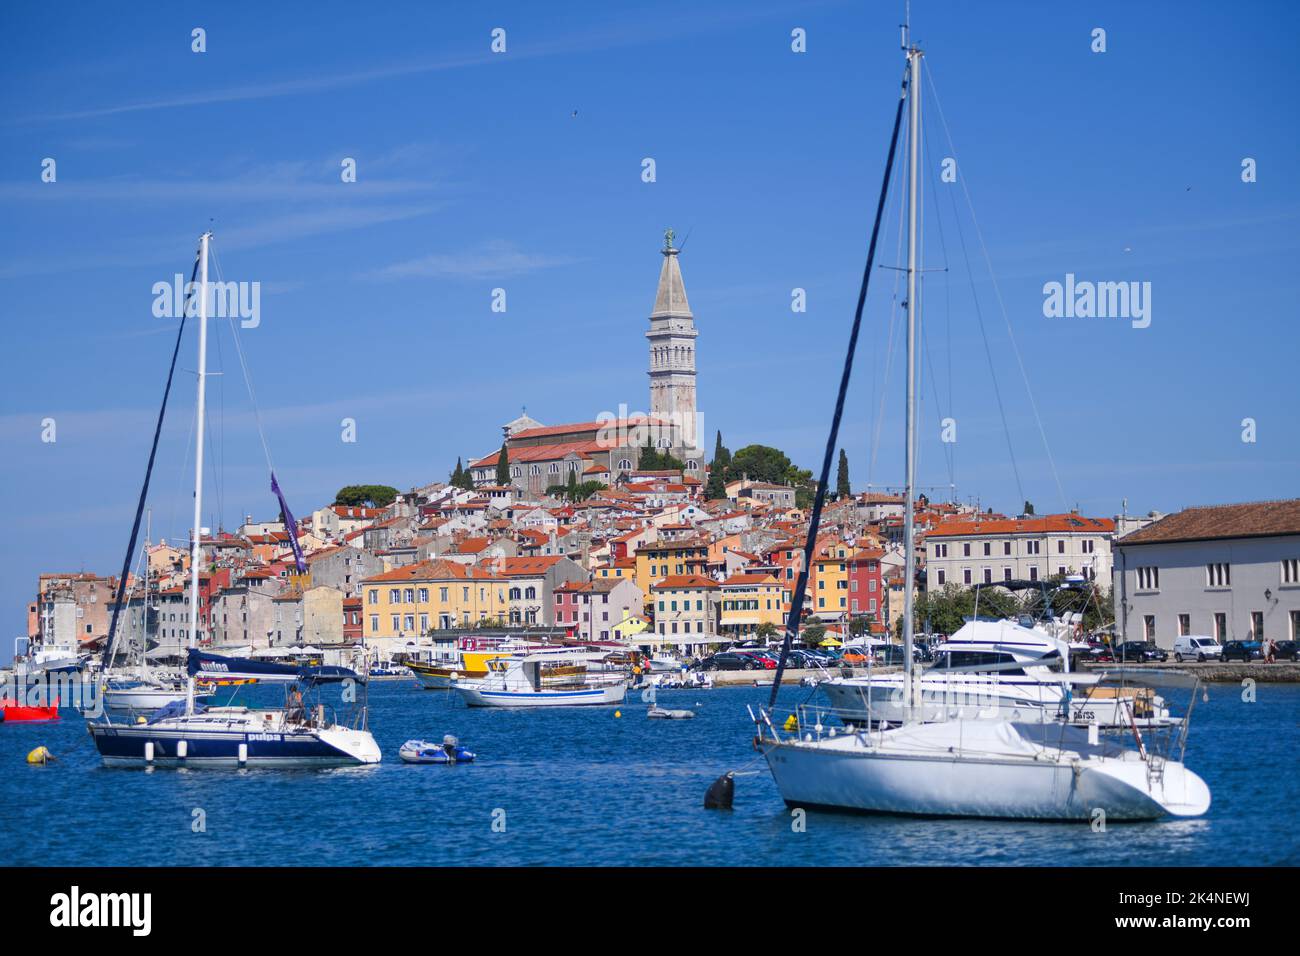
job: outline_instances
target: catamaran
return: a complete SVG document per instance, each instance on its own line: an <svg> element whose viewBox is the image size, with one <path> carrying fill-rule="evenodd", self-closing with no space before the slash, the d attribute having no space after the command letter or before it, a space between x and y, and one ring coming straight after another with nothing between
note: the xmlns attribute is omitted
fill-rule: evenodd
<svg viewBox="0 0 1300 956"><path fill-rule="evenodd" d="M293 675L294 688L284 709L257 709L244 706L205 706L196 699L196 676L205 665L205 656L198 651L200 591L205 404L207 369L208 270L211 233L201 235L195 268L198 277L198 346L195 469L188 640L189 656L184 699L171 702L141 723L114 723L110 716L88 721L88 730L106 766L267 767L330 766L379 763L382 754L367 727L364 697L356 721L351 727L327 720L324 705L306 706L297 685L313 686L312 675ZM188 308L183 311L152 448L110 626L110 650L145 503ZM293 519L272 472L272 490L278 495L300 570L304 566L299 553Z"/></svg>
<svg viewBox="0 0 1300 956"><path fill-rule="evenodd" d="M832 714L805 707L784 722L771 719L776 687L769 707L750 711L756 727L755 745L763 752L781 796L788 806L935 816L1073 820L1124 820L1201 815L1209 808L1210 792L1205 782L1182 764L1188 721L1162 735L1132 726L1133 748L1099 736L1095 724L1085 729L1065 724L962 717L927 722L921 718L922 696L913 661L915 556L914 517L916 457L916 362L921 79L922 51L911 44L905 28L903 46L908 58L866 267L805 550L811 556L849 379L904 107L908 107L908 213L904 531L904 570L902 724L872 727L837 722ZM809 561L796 586L781 665L796 630ZM1182 680L1179 675L1159 675L1164 680Z"/></svg>

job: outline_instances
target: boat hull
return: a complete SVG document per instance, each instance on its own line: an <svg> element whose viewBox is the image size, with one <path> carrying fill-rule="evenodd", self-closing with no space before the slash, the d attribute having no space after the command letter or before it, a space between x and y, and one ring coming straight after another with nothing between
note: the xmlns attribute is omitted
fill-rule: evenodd
<svg viewBox="0 0 1300 956"><path fill-rule="evenodd" d="M175 721L129 726L94 723L87 725L105 766L212 767L323 767L372 764L380 761L378 746L368 732L337 727L276 732L259 732L250 728L198 729Z"/></svg>
<svg viewBox="0 0 1300 956"><path fill-rule="evenodd" d="M894 754L862 748L836 750L798 742L765 745L765 755L783 800L791 807L926 816L1053 820L1097 820L1101 811L1107 821L1156 819L1167 815L1196 817L1209 808L1209 789L1200 778L1175 762L1167 763L1163 779L1151 785L1144 762L1124 759L1061 761L1022 759L1004 760Z"/></svg>
<svg viewBox="0 0 1300 956"><path fill-rule="evenodd" d="M537 691L495 690L458 684L454 687L469 707L546 707L595 706L619 704L625 699L626 683L618 683L603 687Z"/></svg>

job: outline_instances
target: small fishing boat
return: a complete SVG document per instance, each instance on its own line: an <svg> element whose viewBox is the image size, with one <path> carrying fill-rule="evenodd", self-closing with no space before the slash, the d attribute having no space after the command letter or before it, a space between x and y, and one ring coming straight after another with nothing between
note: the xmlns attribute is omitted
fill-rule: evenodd
<svg viewBox="0 0 1300 956"><path fill-rule="evenodd" d="M430 764L441 764L446 765L472 762L475 758L475 753L461 746L456 736L448 734L444 736L442 744L437 744L421 740L409 740L403 744L399 750L399 756L405 763Z"/></svg>
<svg viewBox="0 0 1300 956"><path fill-rule="evenodd" d="M459 680L482 680L488 676L488 661L510 656L509 652L493 651L487 652L461 651L458 661L442 661L431 663L408 661L404 665L419 681L425 689L449 689Z"/></svg>
<svg viewBox="0 0 1300 956"><path fill-rule="evenodd" d="M0 723L41 722L60 720L57 701L51 706L39 706L21 705L5 700L0 700Z"/></svg>
<svg viewBox="0 0 1300 956"><path fill-rule="evenodd" d="M488 661L489 674L479 681L459 681L453 685L469 707L532 707L618 704L624 700L627 687L626 675L620 671L589 670L589 665L602 663L607 655L577 652L542 652L516 658L502 658Z"/></svg>

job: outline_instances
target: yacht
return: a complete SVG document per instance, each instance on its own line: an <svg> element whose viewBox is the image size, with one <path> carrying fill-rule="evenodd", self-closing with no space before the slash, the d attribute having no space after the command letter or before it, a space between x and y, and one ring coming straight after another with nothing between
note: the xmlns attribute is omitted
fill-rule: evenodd
<svg viewBox="0 0 1300 956"><path fill-rule="evenodd" d="M197 404L195 423L195 470L191 540L188 645L188 662L183 699L172 701L148 718L140 717L131 723L115 723L109 715L88 721L87 728L104 763L111 766L231 766L266 767L376 764L382 753L366 726L367 711L364 696L355 722L350 726L327 720L324 705L307 707L298 688L300 683L310 688L339 669L319 668L300 674L292 667L275 674L276 665L223 657L198 651L202 527L207 363L208 273L211 233L202 234L190 288L194 288L194 275L199 276L197 310L190 299L182 316L114 608L104 660L111 665L113 641L150 482L186 319L196 312L198 324ZM284 708L207 707L196 698L196 675L208 672L217 678L234 677L242 669L294 682ZM298 548L295 522L272 470L271 489L279 501L300 574L306 567Z"/></svg>
<svg viewBox="0 0 1300 956"><path fill-rule="evenodd" d="M1206 783L1182 763L1188 723L1147 732L1132 726L1133 746L1100 735L1096 724L1084 729L1062 722L1029 722L958 715L927 722L922 681L913 661L914 587L905 585L901 620L904 645L900 724L883 721L873 728L802 707L785 721L771 719L778 689L774 686L768 707L749 711L756 728L754 744L764 756L782 799L791 807L934 816L1050 820L1129 820L1199 816L1208 810L1211 795ZM908 170L907 198L905 476L903 502L904 582L916 581L914 507L916 499L919 187L920 183L922 51L912 44L905 25L903 43L907 61L862 283L805 548L806 557L812 554L848 386L904 112L908 112L906 150ZM801 603L810 562L806 561L795 589L795 607ZM796 612L792 611L786 643L797 629ZM1154 674L1157 680L1188 679L1186 675ZM1067 688L1075 677L1064 672L1059 678Z"/></svg>
<svg viewBox="0 0 1300 956"><path fill-rule="evenodd" d="M1125 729L1136 723L1143 727L1178 723L1163 699L1147 687L1106 685L1101 674L1075 674L1070 681L1059 680L1069 643L1038 628L1010 621L971 620L934 650L934 662L917 680L920 697L914 719L928 721L961 718L999 718L1016 721L1058 720L1083 726L1096 723L1103 729ZM867 674L858 676L834 678L819 685L833 709L849 719L875 724L881 721L900 723L904 718L904 676L900 673Z"/></svg>

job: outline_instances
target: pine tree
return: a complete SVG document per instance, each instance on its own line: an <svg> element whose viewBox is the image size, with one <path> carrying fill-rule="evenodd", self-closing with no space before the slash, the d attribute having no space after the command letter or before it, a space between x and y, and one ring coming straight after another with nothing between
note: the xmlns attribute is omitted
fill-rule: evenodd
<svg viewBox="0 0 1300 956"><path fill-rule="evenodd" d="M510 484L510 477L509 462L506 445L502 445L496 467L496 484L504 486Z"/></svg>
<svg viewBox="0 0 1300 956"><path fill-rule="evenodd" d="M453 487L463 487L463 466L460 458L458 457L455 468L449 477L449 484Z"/></svg>
<svg viewBox="0 0 1300 956"><path fill-rule="evenodd" d="M837 498L844 499L851 497L852 494L849 476L849 469L847 457L844 449L840 449L837 478L837 485L836 492Z"/></svg>
<svg viewBox="0 0 1300 956"><path fill-rule="evenodd" d="M652 438L647 435L645 447L642 450L638 460L637 469L640 471L660 470L660 461L659 456L653 445Z"/></svg>

